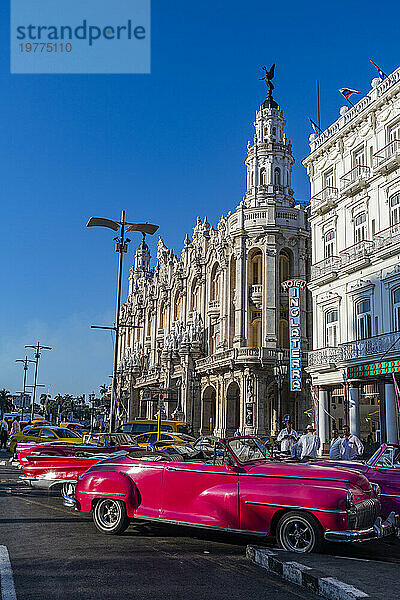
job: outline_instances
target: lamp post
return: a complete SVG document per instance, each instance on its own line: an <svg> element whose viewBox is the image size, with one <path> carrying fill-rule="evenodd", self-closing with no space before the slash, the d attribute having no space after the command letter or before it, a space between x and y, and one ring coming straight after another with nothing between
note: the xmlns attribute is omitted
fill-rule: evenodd
<svg viewBox="0 0 400 600"><path fill-rule="evenodd" d="M125 217L125 212L123 209L120 221L116 221L105 218L95 217L91 217L87 223L87 227L103 227L111 229L114 231L119 231L119 237L114 238L116 245L115 251L119 254L117 284L116 314L114 327L99 327L103 329L111 329L115 331L114 355L111 397L109 427L109 432L113 431L115 422L114 407L114 403L116 395L116 376L118 360L119 346L119 330L121 326L119 322L120 312L121 297L123 262L123 256L127 251L130 240L124 236L128 231L140 231L144 236L147 234L153 235L158 229L158 225L143 223L136 224L126 222Z"/></svg>
<svg viewBox="0 0 400 600"><path fill-rule="evenodd" d="M29 362L33 363L36 361L30 360L26 355L25 359L18 359L14 362L22 362L24 365L23 387L22 398L22 406L21 421L25 420L24 419L25 400L26 390L26 381L27 377L28 365Z"/></svg>
<svg viewBox="0 0 400 600"><path fill-rule="evenodd" d="M282 392L283 382L287 374L287 365L283 361L284 357L284 353L280 348L276 353L277 360L276 364L273 368L273 373L275 377L277 385L277 408L276 431L278 432L280 427L281 421L281 396Z"/></svg>
<svg viewBox="0 0 400 600"><path fill-rule="evenodd" d="M34 418L34 408L36 396L36 389L38 386L37 381L38 369L39 359L41 355L41 350L45 349L49 350L53 349L51 347L41 346L39 340L37 345L25 345L25 348L33 348L35 351L35 365L35 370L33 390L33 394L31 406L31 422Z"/></svg>

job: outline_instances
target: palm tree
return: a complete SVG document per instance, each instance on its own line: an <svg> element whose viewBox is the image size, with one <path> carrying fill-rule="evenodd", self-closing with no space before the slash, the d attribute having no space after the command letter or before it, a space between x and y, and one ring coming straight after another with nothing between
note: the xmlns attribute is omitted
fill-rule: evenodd
<svg viewBox="0 0 400 600"><path fill-rule="evenodd" d="M3 418L3 413L12 410L13 406L13 404L10 397L10 392L4 388L0 391L0 406L1 418Z"/></svg>
<svg viewBox="0 0 400 600"><path fill-rule="evenodd" d="M108 386L105 384L104 384L100 386L100 395L103 397L109 393L108 390Z"/></svg>

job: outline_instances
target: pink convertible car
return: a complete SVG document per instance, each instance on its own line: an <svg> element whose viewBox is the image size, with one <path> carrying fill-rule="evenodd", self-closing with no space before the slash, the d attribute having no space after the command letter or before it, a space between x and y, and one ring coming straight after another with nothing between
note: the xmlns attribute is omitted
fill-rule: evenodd
<svg viewBox="0 0 400 600"><path fill-rule="evenodd" d="M64 503L86 513L92 512L94 523L101 532L108 534L119 534L127 528L131 519L145 520L250 534L275 535L280 545L290 551L309 552L320 549L324 539L335 541L363 541L397 533L400 519L393 512L384 523L380 517L380 502L376 496L378 492L361 473L343 469L292 463L268 459L268 451L259 439L245 436L225 439L215 445L214 456L186 454L144 453L140 457L134 454L104 460L93 465L78 480L74 495L64 497Z"/></svg>

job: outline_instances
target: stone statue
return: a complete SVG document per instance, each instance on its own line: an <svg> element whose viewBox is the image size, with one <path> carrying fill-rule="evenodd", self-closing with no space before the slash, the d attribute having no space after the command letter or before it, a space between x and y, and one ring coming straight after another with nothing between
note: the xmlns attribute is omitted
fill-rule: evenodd
<svg viewBox="0 0 400 600"><path fill-rule="evenodd" d="M259 79L261 80L265 80L266 84L269 88L268 93L268 97L272 97L272 90L274 89L274 85L272 84L272 80L274 76L275 64L273 64L271 68L268 70L264 65L262 68L265 72L265 76Z"/></svg>

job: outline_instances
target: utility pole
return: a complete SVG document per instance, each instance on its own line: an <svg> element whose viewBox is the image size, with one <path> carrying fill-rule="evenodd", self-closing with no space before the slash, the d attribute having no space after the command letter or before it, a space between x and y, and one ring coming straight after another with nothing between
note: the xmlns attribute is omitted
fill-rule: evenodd
<svg viewBox="0 0 400 600"><path fill-rule="evenodd" d="M28 362L34 363L36 361L30 360L26 355L25 359L18 359L14 362L22 362L24 365L23 387L22 398L22 404L21 421L25 420L24 419L25 400L26 392L26 385L28 366Z"/></svg>
<svg viewBox="0 0 400 600"><path fill-rule="evenodd" d="M49 350L53 349L51 347L41 346L39 340L37 345L26 345L25 348L33 348L35 351L35 365L35 370L33 390L33 395L31 405L31 422L34 418L34 408L36 397L37 380L39 359L41 355L41 350L45 349Z"/></svg>

